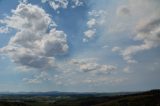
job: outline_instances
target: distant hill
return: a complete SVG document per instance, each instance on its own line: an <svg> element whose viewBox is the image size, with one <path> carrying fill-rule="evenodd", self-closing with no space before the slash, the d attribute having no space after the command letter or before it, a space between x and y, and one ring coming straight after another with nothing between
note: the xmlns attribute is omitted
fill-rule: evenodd
<svg viewBox="0 0 160 106"><path fill-rule="evenodd" d="M64 92L54 91L51 91L47 92L0 92L0 96L8 96L6 95L11 96L21 95L34 96L110 96L125 95L139 93L137 92L116 92L110 93L102 92L104 93L90 92Z"/></svg>
<svg viewBox="0 0 160 106"><path fill-rule="evenodd" d="M121 93L123 92L115 93L87 93L63 92L41 92L37 93L33 92L27 93L18 93L10 94L12 93L6 94L2 94L0 97L0 106L160 106L160 90L150 90L152 91L138 92L132 92L134 93L129 92Z"/></svg>

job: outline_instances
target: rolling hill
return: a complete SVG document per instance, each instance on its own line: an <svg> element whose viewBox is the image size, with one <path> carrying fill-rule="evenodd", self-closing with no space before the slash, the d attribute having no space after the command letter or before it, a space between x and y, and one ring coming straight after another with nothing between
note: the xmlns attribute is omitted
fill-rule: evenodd
<svg viewBox="0 0 160 106"><path fill-rule="evenodd" d="M11 93L1 94L0 99L0 106L160 106L160 90L150 90L152 91L140 92L129 92L121 93L123 92L117 93L77 93L55 92L31 93Z"/></svg>

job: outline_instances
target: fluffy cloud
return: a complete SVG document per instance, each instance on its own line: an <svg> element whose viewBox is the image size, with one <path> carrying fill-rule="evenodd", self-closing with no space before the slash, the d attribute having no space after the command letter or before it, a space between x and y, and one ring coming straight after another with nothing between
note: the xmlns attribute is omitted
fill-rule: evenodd
<svg viewBox="0 0 160 106"><path fill-rule="evenodd" d="M96 21L98 21L94 18L92 18L88 20L87 25L89 29L88 30L84 32L84 35L83 42L87 42L91 39L94 38L94 37L96 33L96 28L95 30L96 25Z"/></svg>
<svg viewBox="0 0 160 106"><path fill-rule="evenodd" d="M83 0L42 0L42 3L48 2L51 7L55 10L57 10L61 8L66 9L69 5L70 3L71 5L71 7L74 8L80 6L84 5L83 4Z"/></svg>
<svg viewBox="0 0 160 106"><path fill-rule="evenodd" d="M74 65L77 65L80 69L81 70L85 72L91 72L96 74L99 73L107 74L115 70L116 70L116 66L110 65L99 64L96 62L94 61L96 60L90 59L86 59L82 60L84 59L78 60L80 59L74 59L74 61L73 59L71 63Z"/></svg>
<svg viewBox="0 0 160 106"><path fill-rule="evenodd" d="M56 10L60 8L67 8L68 4L68 0L48 0L48 2L53 9Z"/></svg>
<svg viewBox="0 0 160 106"><path fill-rule="evenodd" d="M95 24L95 25L99 26L103 25L106 21L106 18L108 14L107 11L103 10L92 10L88 12L89 20L87 23L92 20L93 21L96 21L94 22ZM95 20L93 20L93 19L94 19Z"/></svg>
<svg viewBox="0 0 160 106"><path fill-rule="evenodd" d="M1 20L1 23L6 25L6 27L12 28L16 30L16 34L12 37L6 46L2 48L0 48L0 53L8 55L12 60L14 62L19 65L30 68L42 69L42 70L51 68L56 67L55 56L58 55L62 55L66 53L67 53L68 49L66 34L62 31L60 31L55 28L56 24L55 24L47 13L41 8L35 5L23 3L21 2L17 7L15 10L12 10L12 14L11 16L7 16L6 19Z"/></svg>
<svg viewBox="0 0 160 106"><path fill-rule="evenodd" d="M96 24L96 19L92 18L94 19L90 19L87 23L87 25L89 28L93 28Z"/></svg>
<svg viewBox="0 0 160 106"><path fill-rule="evenodd" d="M97 27L99 27L103 25L105 21L106 15L107 13L105 11L101 10L97 11L99 10L95 11L97 10L93 10L89 12L88 13L88 19L87 23L86 23L88 28L84 33L84 37L83 42L88 42L89 40L94 38L95 36Z"/></svg>
<svg viewBox="0 0 160 106"><path fill-rule="evenodd" d="M90 30L92 29L88 30L84 32L84 35L85 39L84 37L83 42L86 42L94 37L96 33L96 29L94 29Z"/></svg>

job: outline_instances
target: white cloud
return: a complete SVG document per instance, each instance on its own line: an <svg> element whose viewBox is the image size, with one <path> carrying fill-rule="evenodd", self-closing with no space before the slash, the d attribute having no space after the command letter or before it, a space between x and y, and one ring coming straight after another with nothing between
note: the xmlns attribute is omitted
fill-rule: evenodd
<svg viewBox="0 0 160 106"><path fill-rule="evenodd" d="M63 9L67 8L68 4L68 0L48 0L49 3L51 7L55 10L59 9L60 8L65 8Z"/></svg>
<svg viewBox="0 0 160 106"><path fill-rule="evenodd" d="M149 50L158 46L160 46L160 19L158 16L157 18L153 18L149 19L149 21L146 20L145 22L143 19L143 22L140 21L137 26L137 33L135 37L134 38L135 40L139 40L142 41L142 44L138 45L134 45L130 46L123 51L122 54L125 60L129 61L128 62L132 61L136 61L132 59L132 56L136 54L145 50Z"/></svg>
<svg viewBox="0 0 160 106"><path fill-rule="evenodd" d="M94 86L104 85L105 84L113 85L122 84L120 83L124 82L128 80L128 78L124 78L120 77L118 78L110 77L112 78L104 77L99 77L95 79L93 78L87 78L82 80L81 82L88 84L94 84Z"/></svg>
<svg viewBox="0 0 160 106"><path fill-rule="evenodd" d="M67 53L68 49L66 34L62 31L60 31L55 28L55 24L47 13L41 8L35 5L29 4L28 4L21 2L17 7L15 10L12 10L12 14L11 16L7 16L6 19L1 20L4 25L5 23L6 27L8 27L17 30L16 34L12 37L6 46L0 49L1 54L4 54L9 56L12 60L14 62L19 65L25 66L25 67L29 68L42 69L42 70L56 67L55 56L58 55L62 55L66 53Z"/></svg>
<svg viewBox="0 0 160 106"><path fill-rule="evenodd" d="M73 3L72 8L79 7L77 6L82 6L84 4L83 0L72 0Z"/></svg>
<svg viewBox="0 0 160 106"><path fill-rule="evenodd" d="M120 52L121 50L121 48L116 46L117 47L113 47L112 50L112 52Z"/></svg>
<svg viewBox="0 0 160 106"><path fill-rule="evenodd" d="M42 81L47 81L51 80L51 79L48 73L46 72L41 72L40 74L36 75L34 75L32 79L27 78L23 78L23 81L27 82L29 84L38 84L44 82Z"/></svg>
<svg viewBox="0 0 160 106"><path fill-rule="evenodd" d="M63 8L64 9L68 8L69 4L70 4L72 8L76 8L76 7L84 5L83 4L83 0L41 0L42 3L44 3L48 2L51 7L55 10L57 10Z"/></svg>
<svg viewBox="0 0 160 106"><path fill-rule="evenodd" d="M92 30L88 30L84 32L84 35L86 39L91 39L95 36L96 30L94 29Z"/></svg>
<svg viewBox="0 0 160 106"><path fill-rule="evenodd" d="M107 74L117 69L116 66L111 65L99 64L95 61L97 60L89 59L83 59L85 60L81 59L73 59L71 62L72 64L78 66L80 69L81 70L85 72L90 72L96 74L100 73L101 75L101 73L106 74Z"/></svg>
<svg viewBox="0 0 160 106"><path fill-rule="evenodd" d="M88 12L89 17L89 21L91 19L95 19L96 24L99 26L99 25L103 25L106 21L107 15L108 15L107 11L103 10L92 10Z"/></svg>
<svg viewBox="0 0 160 106"><path fill-rule="evenodd" d="M93 18L91 19L87 22L88 28L93 28L96 24L96 19Z"/></svg>
<svg viewBox="0 0 160 106"><path fill-rule="evenodd" d="M122 34L119 35L123 35L124 32L125 37L127 37L131 40L133 39L136 43L137 41L140 43L129 45L124 49L118 50L118 51L123 57L123 59L129 63L137 63L137 62L134 58L134 56L139 55L137 54L147 50L151 50L151 49L159 46L160 44L159 30L160 28L160 9L158 5L160 2L157 0L141 0L137 1L133 0L129 0L126 4L118 6L117 11L116 11L118 16L114 16L112 21L113 25L113 27L109 28L111 32L119 32L119 30ZM131 15L131 17L118 17L120 16L128 16ZM114 47L112 50L113 51L117 51ZM125 47L120 47L123 48Z"/></svg>
<svg viewBox="0 0 160 106"><path fill-rule="evenodd" d="M159 35L160 31L160 9L158 4L160 3L158 0L141 0L137 1L133 0L129 0L128 2L124 3L124 5L118 5L116 12L117 14L114 15L110 14L108 15L110 19L107 22L107 17L102 28L104 30L104 34L106 37L103 37L104 40L104 38L108 39L107 38L106 34L108 34L109 30L111 32L118 32L117 35L121 35L121 37L129 37L124 39L132 40L132 39L136 42L134 43L138 42L137 44L133 44L129 45L128 44L124 46L125 45L119 45L120 48L114 47L112 49L113 52L118 52L123 58L128 63L137 63L137 62L134 58L134 56L139 55L137 54L151 49L160 46L160 39ZM91 12L90 14L98 17L97 13L96 12ZM107 12L110 13L110 12L111 11ZM124 17L119 17L122 16ZM107 29L108 27L108 31Z"/></svg>
<svg viewBox="0 0 160 106"><path fill-rule="evenodd" d="M86 23L88 28L84 33L84 37L83 42L88 42L89 40L94 38L95 36L96 31L97 27L101 27L105 22L106 15L107 13L105 11L101 10L97 11L99 10L95 11L97 10L93 10L89 12L88 13L88 19L87 23Z"/></svg>
<svg viewBox="0 0 160 106"><path fill-rule="evenodd" d="M43 37L43 39L39 40L41 41L36 42L41 49L43 54L46 56L50 56L49 57L51 56L60 55L67 53L68 49L67 41L66 38L66 34L62 31L57 31L56 29L52 29L49 34Z"/></svg>

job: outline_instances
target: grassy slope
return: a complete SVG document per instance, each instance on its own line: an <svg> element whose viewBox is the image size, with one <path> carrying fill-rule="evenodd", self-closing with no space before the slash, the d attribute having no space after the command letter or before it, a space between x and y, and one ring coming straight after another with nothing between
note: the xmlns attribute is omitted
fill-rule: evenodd
<svg viewBox="0 0 160 106"><path fill-rule="evenodd" d="M156 92L158 93L154 92L151 93L147 92L149 93L138 94L136 95L126 96L111 100L111 101L106 102L94 105L95 106L160 106L160 93Z"/></svg>

